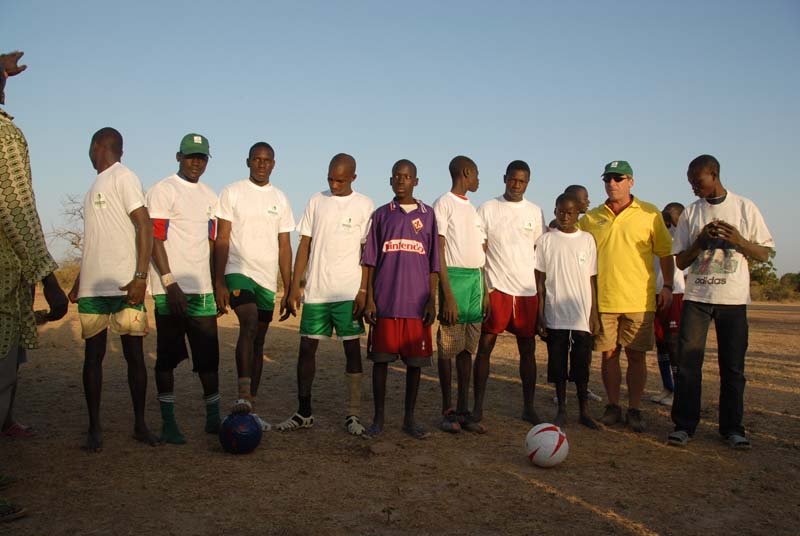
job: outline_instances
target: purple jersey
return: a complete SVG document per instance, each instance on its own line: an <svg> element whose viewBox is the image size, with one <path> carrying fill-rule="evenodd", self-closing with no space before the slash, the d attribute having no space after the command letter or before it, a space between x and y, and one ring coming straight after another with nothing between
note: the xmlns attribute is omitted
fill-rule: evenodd
<svg viewBox="0 0 800 536"><path fill-rule="evenodd" d="M439 240L434 212L432 208L419 201L415 210L407 213L393 199L389 204L379 207L373 214L361 264L375 267L374 286L374 297L378 316L386 318L422 318L430 295L429 278L430 273L439 271Z"/></svg>

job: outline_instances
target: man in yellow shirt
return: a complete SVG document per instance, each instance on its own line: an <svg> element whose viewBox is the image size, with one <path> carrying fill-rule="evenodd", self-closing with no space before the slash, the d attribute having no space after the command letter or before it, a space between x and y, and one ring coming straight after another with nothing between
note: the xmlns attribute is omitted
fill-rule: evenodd
<svg viewBox="0 0 800 536"><path fill-rule="evenodd" d="M670 257L672 241L658 207L633 197L631 190L634 184L633 171L628 162L619 160L606 165L602 177L607 195L605 203L587 212L579 223L579 228L592 234L597 244L598 262L597 289L602 328L595 341L595 350L602 352L602 377L609 401L601 421L608 426L623 421L622 410L619 404L621 383L620 348L624 348L628 363L626 377L629 401L626 419L629 427L636 432L643 432L644 426L639 407L646 381L646 352L654 346L654 315L657 308L669 307L672 297L673 264ZM664 278L664 287L656 298L653 255L662 257L661 266Z"/></svg>

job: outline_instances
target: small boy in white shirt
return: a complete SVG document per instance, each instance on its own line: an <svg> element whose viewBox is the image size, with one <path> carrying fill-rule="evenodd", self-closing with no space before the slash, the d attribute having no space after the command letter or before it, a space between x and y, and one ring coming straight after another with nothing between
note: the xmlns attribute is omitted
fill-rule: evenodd
<svg viewBox="0 0 800 536"><path fill-rule="evenodd" d="M546 341L548 349L548 382L555 383L558 402L558 410L553 423L562 427L566 421L566 383L568 379L576 384L580 415L579 422L592 429L598 429L596 421L588 414L588 382L594 334L598 333L600 327L596 295L597 254L594 239L590 234L577 229L576 223L580 214L578 200L574 194L564 193L557 198L555 212L558 228L541 236L536 243L535 273L539 298L537 330L541 338Z"/></svg>

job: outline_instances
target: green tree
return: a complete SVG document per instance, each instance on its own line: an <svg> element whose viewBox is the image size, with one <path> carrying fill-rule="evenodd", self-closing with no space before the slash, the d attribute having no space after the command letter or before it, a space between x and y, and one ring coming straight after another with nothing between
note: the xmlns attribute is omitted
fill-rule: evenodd
<svg viewBox="0 0 800 536"><path fill-rule="evenodd" d="M780 285L786 287L794 291L800 291L800 272L796 273L787 273L780 277Z"/></svg>
<svg viewBox="0 0 800 536"><path fill-rule="evenodd" d="M748 258L751 283L756 283L763 286L770 284L778 283L778 279L773 260L776 254L775 248L770 251L768 260L764 262L756 261Z"/></svg>

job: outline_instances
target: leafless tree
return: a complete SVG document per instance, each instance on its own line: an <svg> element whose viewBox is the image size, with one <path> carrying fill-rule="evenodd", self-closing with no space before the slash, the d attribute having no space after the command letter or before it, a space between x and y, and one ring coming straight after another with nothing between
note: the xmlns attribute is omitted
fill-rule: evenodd
<svg viewBox="0 0 800 536"><path fill-rule="evenodd" d="M79 260L82 254L84 218L84 209L82 200L76 195L69 194L61 200L62 208L62 216L64 221L63 225L54 228L49 234L50 238L63 241L67 243L69 248L65 255L67 261L75 261Z"/></svg>

